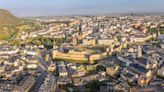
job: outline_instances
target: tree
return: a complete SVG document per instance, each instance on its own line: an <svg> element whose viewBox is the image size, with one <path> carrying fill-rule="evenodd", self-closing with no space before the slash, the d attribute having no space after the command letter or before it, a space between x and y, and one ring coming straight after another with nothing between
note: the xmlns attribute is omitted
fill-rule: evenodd
<svg viewBox="0 0 164 92"><path fill-rule="evenodd" d="M99 89L99 87L101 83L97 80L94 80L85 85L85 87L89 89L89 92L97 92Z"/></svg>
<svg viewBox="0 0 164 92"><path fill-rule="evenodd" d="M152 28L148 30L150 33L157 33L158 31L154 28Z"/></svg>
<svg viewBox="0 0 164 92"><path fill-rule="evenodd" d="M96 68L96 70L97 72L102 71L106 71L106 68L104 66L100 65L99 64Z"/></svg>
<svg viewBox="0 0 164 92"><path fill-rule="evenodd" d="M55 46L56 44L57 46L61 45L62 41L63 41L62 38L55 38L53 42Z"/></svg>

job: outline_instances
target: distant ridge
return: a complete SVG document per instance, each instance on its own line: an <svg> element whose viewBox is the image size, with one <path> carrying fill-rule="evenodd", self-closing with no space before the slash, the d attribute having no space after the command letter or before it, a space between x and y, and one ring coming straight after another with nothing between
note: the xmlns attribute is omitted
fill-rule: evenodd
<svg viewBox="0 0 164 92"><path fill-rule="evenodd" d="M3 9L0 9L0 26L4 26L13 25L20 23L20 22L19 18L18 18L12 14L8 11Z"/></svg>

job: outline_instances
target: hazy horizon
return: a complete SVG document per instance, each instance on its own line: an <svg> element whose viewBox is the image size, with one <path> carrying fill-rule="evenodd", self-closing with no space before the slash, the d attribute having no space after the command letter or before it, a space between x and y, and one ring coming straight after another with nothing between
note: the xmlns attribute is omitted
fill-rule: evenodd
<svg viewBox="0 0 164 92"><path fill-rule="evenodd" d="M26 16L53 16L78 15L84 15L103 14L113 14L120 13L118 14L125 13L163 13L164 11L164 0L52 0L27 0L4 0L0 2L0 8L9 10L17 16L25 17Z"/></svg>

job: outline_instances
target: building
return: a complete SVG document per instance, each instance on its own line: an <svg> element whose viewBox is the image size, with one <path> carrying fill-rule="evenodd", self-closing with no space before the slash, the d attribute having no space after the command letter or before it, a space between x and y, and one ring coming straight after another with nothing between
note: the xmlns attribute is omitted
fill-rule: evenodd
<svg viewBox="0 0 164 92"><path fill-rule="evenodd" d="M83 45L89 45L93 46L96 45L96 39L84 39L83 41Z"/></svg>
<svg viewBox="0 0 164 92"><path fill-rule="evenodd" d="M2 82L0 84L0 92L13 92L13 90L15 86L16 85L11 84L13 83L6 82L8 83Z"/></svg>
<svg viewBox="0 0 164 92"><path fill-rule="evenodd" d="M164 67L162 66L161 68L157 70L157 75L162 76L160 77L164 77Z"/></svg>
<svg viewBox="0 0 164 92"><path fill-rule="evenodd" d="M77 86L83 85L91 81L92 80L97 80L101 81L106 80L106 73L104 72L100 72L97 74L91 75L77 78L74 78L73 81L74 85Z"/></svg>
<svg viewBox="0 0 164 92"><path fill-rule="evenodd" d="M98 42L97 46L98 45L102 45L107 46L111 45L116 41L113 39L98 39L97 43Z"/></svg>
<svg viewBox="0 0 164 92"><path fill-rule="evenodd" d="M55 92L56 88L56 84L57 82L55 77L53 76L55 75L48 74L44 81L44 82L39 89L39 91L37 92Z"/></svg>
<svg viewBox="0 0 164 92"><path fill-rule="evenodd" d="M72 60L83 61L81 62L86 61L84 62L88 61L87 54L85 51L78 51L70 50L66 53L62 52L58 50L54 50L52 54L53 56L53 58L60 59L68 60Z"/></svg>
<svg viewBox="0 0 164 92"><path fill-rule="evenodd" d="M66 68L60 67L58 67L58 70L59 76L63 77L67 77L68 76L68 72L67 72Z"/></svg>
<svg viewBox="0 0 164 92"><path fill-rule="evenodd" d="M90 63L95 63L93 62L104 58L107 57L107 53L106 52L102 53L104 52L100 53L91 54L89 55L89 59Z"/></svg>
<svg viewBox="0 0 164 92"><path fill-rule="evenodd" d="M24 75L24 79L18 83L20 84L18 86L17 84L14 88L14 92L29 92L31 90L35 83L36 82L35 77L34 77L30 75L30 76L25 77Z"/></svg>
<svg viewBox="0 0 164 92"><path fill-rule="evenodd" d="M155 34L151 35L146 34L148 35L136 35L130 38L130 41L135 44L138 43L142 43L146 41L152 39L150 38L155 38L157 36Z"/></svg>
<svg viewBox="0 0 164 92"><path fill-rule="evenodd" d="M120 67L118 66L109 66L111 67L107 67L106 70L106 74L112 76L113 76L117 73L118 73Z"/></svg>
<svg viewBox="0 0 164 92"><path fill-rule="evenodd" d="M61 61L57 63L57 68L58 66L57 70L58 68L58 73L60 77L68 77L68 74L65 63L62 61Z"/></svg>
<svg viewBox="0 0 164 92"><path fill-rule="evenodd" d="M72 80L70 78L66 77L59 77L57 81L57 84L60 85L64 85L72 83Z"/></svg>

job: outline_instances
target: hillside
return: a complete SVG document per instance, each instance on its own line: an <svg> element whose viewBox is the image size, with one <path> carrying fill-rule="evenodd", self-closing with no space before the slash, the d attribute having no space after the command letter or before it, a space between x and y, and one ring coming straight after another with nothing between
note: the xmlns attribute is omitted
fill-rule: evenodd
<svg viewBox="0 0 164 92"><path fill-rule="evenodd" d="M0 26L6 26L18 24L20 21L18 18L13 15L8 11L6 10L0 9Z"/></svg>
<svg viewBox="0 0 164 92"><path fill-rule="evenodd" d="M19 35L19 32L24 31L33 31L37 30L41 28L40 25L39 25L33 21L32 21L28 19L20 19L15 16L8 11L6 10L0 9L0 41L3 40L7 41L11 41L10 37L11 39L12 37L14 41L16 37L17 39L17 35Z"/></svg>
<svg viewBox="0 0 164 92"><path fill-rule="evenodd" d="M20 19L16 17L8 11L3 9L0 9L0 40L8 40L8 39L15 31L15 26L19 24L20 23Z"/></svg>

